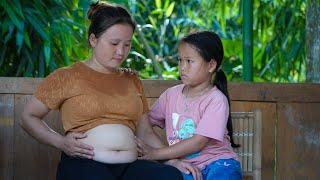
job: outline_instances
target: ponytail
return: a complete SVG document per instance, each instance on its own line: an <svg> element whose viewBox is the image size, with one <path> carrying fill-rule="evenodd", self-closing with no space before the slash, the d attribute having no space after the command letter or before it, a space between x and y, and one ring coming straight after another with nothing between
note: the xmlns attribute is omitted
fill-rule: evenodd
<svg viewBox="0 0 320 180"><path fill-rule="evenodd" d="M236 148L240 147L240 145L235 143L233 139L233 130L231 114L230 100L228 91L227 80L225 73L220 69L218 69L215 74L214 82L213 84L227 97L229 109L229 113L228 117L227 126L228 134L230 138L231 147Z"/></svg>

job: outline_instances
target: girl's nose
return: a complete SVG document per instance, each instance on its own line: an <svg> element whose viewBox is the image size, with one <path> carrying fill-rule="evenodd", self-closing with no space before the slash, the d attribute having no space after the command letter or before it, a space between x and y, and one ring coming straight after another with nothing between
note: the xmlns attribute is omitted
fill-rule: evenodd
<svg viewBox="0 0 320 180"><path fill-rule="evenodd" d="M185 71L186 69L186 62L185 64L182 60L180 63L180 67L181 71Z"/></svg>

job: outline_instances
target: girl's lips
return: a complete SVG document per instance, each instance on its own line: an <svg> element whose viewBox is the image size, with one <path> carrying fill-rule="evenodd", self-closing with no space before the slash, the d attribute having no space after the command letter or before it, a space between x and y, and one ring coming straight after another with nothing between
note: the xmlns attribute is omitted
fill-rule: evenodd
<svg viewBox="0 0 320 180"><path fill-rule="evenodd" d="M187 78L187 75L180 75L180 76L182 79Z"/></svg>

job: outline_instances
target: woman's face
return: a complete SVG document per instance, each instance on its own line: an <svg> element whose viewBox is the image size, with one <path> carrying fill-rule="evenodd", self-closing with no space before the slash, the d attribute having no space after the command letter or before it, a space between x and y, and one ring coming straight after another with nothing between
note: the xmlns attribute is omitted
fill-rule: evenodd
<svg viewBox="0 0 320 180"><path fill-rule="evenodd" d="M181 43L178 49L179 53L179 72L182 82L187 85L195 86L206 82L210 82L211 81L212 73L215 69L216 67L216 62L213 60L209 61L211 62L206 62L198 52L193 45L187 44L189 43Z"/></svg>
<svg viewBox="0 0 320 180"><path fill-rule="evenodd" d="M128 24L115 24L109 28L97 39L94 34L91 34L89 38L90 44L93 49L93 58L100 64L107 69L113 69L118 68L125 59L126 59L131 48L131 42L133 34L133 28Z"/></svg>

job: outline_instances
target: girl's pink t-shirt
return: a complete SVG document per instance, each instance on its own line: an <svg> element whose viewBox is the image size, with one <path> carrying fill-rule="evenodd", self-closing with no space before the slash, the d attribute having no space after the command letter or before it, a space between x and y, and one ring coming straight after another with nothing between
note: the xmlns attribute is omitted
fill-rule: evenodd
<svg viewBox="0 0 320 180"><path fill-rule="evenodd" d="M185 84L181 84L167 89L159 98L152 107L151 111L149 113L149 121L153 124L166 129L166 133L168 144L172 145L182 140L190 138L195 134L201 135L211 139L207 145L201 151L183 157L182 159L195 165L199 168L202 169L212 162L219 159L227 159L232 158L238 161L238 156L233 150L230 143L230 138L226 126L229 112L229 108L227 99L221 91L215 87L198 97L191 100L186 98L182 93Z"/></svg>

